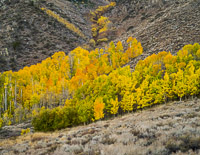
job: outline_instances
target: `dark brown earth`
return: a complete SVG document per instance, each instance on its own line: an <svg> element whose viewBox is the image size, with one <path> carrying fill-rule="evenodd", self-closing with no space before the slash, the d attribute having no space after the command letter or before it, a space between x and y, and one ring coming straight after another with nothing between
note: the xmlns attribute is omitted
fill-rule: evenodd
<svg viewBox="0 0 200 155"><path fill-rule="evenodd" d="M126 40L130 34L138 39L142 43L145 52L149 52L152 53L162 51L170 51L173 53L175 52L187 44L192 44L196 42L200 43L200 1L196 0L176 0L172 1L160 0L124 0L119 2L117 6L107 14L112 20L115 26L117 31L117 35L116 40Z"/></svg>
<svg viewBox="0 0 200 155"><path fill-rule="evenodd" d="M76 4L76 3L64 0L16 0L12 1L6 0L1 0L0 3L0 68L0 72L7 70L18 70L25 66L29 66L36 63L40 62L53 54L57 51L65 51L66 53L80 45L86 44L91 37L89 16L90 10L92 10L99 5L105 5L106 3L92 1L88 4ZM39 8L44 7L49 9L60 15L62 17L67 20L81 30L85 37L84 39L80 37L75 33L66 28L64 24L60 23L52 17L49 16Z"/></svg>
<svg viewBox="0 0 200 155"><path fill-rule="evenodd" d="M160 0L115 0L118 2L116 7L106 14L112 20L113 24L116 28L116 38L114 42L120 41L125 42L129 36L133 36L139 41L141 42L144 49L144 54L129 63L133 69L138 60L143 59L152 54L157 53L161 51L169 51L173 54L176 54L184 45L189 44L200 43L200 0L172 0L174 1Z"/></svg>
<svg viewBox="0 0 200 155"><path fill-rule="evenodd" d="M80 45L88 44L88 43L91 38L91 23L89 19L89 13L100 5L105 5L109 2L102 0L89 0L89 3L84 4L80 3L78 4L65 0L20 0L10 1L0 0L0 7L0 71L11 70L18 70L27 65L31 65L39 62L50 56L57 51L65 51L66 53ZM175 0L171 1L163 0L115 0L117 3L116 7L107 12L104 16L108 16L112 22L111 26L116 29L108 34L109 41L114 40L114 42L120 41L125 42L129 36L135 37L141 42L144 49L144 55L138 59L143 59L150 54L162 51L170 51L174 54L186 44L193 44L196 42L200 43L200 0ZM45 7L55 12L79 28L86 37L85 40L76 34L66 28L65 26L43 12L38 8ZM134 66L135 62L130 63Z"/></svg>

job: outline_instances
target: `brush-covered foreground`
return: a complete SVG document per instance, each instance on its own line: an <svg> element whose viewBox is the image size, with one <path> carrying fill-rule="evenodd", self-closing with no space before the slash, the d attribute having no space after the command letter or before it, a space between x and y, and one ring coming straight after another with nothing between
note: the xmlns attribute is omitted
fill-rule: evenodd
<svg viewBox="0 0 200 155"><path fill-rule="evenodd" d="M32 133L14 138L7 139L0 142L0 154L32 154L36 155L38 154L73 155L77 154L82 155L94 154L99 155L111 155L156 154L168 155L169 154L200 154L200 100L192 100L194 101L174 102L153 107L146 110L140 111L115 118L112 120L100 121L84 126L80 126L73 128L69 128L51 133Z"/></svg>

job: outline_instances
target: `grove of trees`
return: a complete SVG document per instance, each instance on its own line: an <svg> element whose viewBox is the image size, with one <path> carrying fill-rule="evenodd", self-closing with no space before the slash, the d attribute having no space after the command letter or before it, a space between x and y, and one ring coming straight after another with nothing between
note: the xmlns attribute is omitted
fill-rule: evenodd
<svg viewBox="0 0 200 155"><path fill-rule="evenodd" d="M122 49L120 41L115 47L111 42L109 49L116 52L111 54L111 61L109 61L108 57L98 61L107 61L110 65L103 67L104 71L98 74L93 74L92 78L88 80L82 75L78 78L79 84L75 87L71 87L69 92L73 94L72 98L67 99L63 108L58 107L51 109L44 109L33 119L33 123L35 130L44 131L48 131L81 124L89 123L93 121L114 116L125 113L130 112L157 104L165 103L174 100L181 100L184 98L192 98L200 95L200 46L197 42L193 45L186 45L174 56L169 52L164 51L157 54L153 54L145 59L138 62L133 73L128 66L121 68L120 66L126 62L121 60L128 60L130 56L135 57L134 56L141 54L142 48L135 39L129 38L127 42L131 41L131 45L125 53L118 53L119 49ZM96 64L91 71L99 71L102 69L96 69ZM118 59L120 54L124 55L128 56ZM76 74L72 79L79 75ZM118 56L114 56L116 53ZM110 69L111 65L113 69ZM53 118L50 120L47 118Z"/></svg>
<svg viewBox="0 0 200 155"><path fill-rule="evenodd" d="M67 55L63 52L57 52L50 58L48 58L40 63L29 67L25 67L17 72L8 71L0 74L0 126L21 122L36 116L47 109L52 109L59 106L63 106L68 104L71 105L71 101L77 93L77 90L82 87L88 82L93 81L100 76L108 75L114 70L129 62L129 60L136 57L142 53L143 49L141 45L137 40L130 37L127 43L129 48L125 51L124 50L121 42L118 42L116 47L112 41L109 46L104 49L96 49L90 52L80 47L76 48ZM102 109L103 105L100 98L96 102L96 109ZM84 115L79 118L84 122L88 121L87 115ZM79 110L83 113L87 113L83 106ZM70 113L73 111L79 114L73 107L71 107ZM102 118L102 114L96 113L96 116ZM85 105L86 110L89 106ZM91 117L93 114L87 114Z"/></svg>

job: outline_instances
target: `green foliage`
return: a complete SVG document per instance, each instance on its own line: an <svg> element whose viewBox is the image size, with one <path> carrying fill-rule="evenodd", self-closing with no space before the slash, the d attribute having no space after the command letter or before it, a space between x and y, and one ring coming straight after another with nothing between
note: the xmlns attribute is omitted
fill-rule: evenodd
<svg viewBox="0 0 200 155"><path fill-rule="evenodd" d="M3 124L3 120L4 119L0 118L0 130L2 128Z"/></svg>
<svg viewBox="0 0 200 155"><path fill-rule="evenodd" d="M44 132L57 130L58 129L66 128L67 127L76 125L80 123L80 121L78 117L78 114L76 109L71 107L59 107L52 109L46 109L43 107L44 108L40 111L39 115L35 116L32 121L33 126L35 131L44 131Z"/></svg>
<svg viewBox="0 0 200 155"><path fill-rule="evenodd" d="M96 43L94 39L90 39L89 44L93 47L97 46L96 45Z"/></svg>
<svg viewBox="0 0 200 155"><path fill-rule="evenodd" d="M98 38L97 43L106 42L109 40L106 38L101 38L103 39L99 39Z"/></svg>

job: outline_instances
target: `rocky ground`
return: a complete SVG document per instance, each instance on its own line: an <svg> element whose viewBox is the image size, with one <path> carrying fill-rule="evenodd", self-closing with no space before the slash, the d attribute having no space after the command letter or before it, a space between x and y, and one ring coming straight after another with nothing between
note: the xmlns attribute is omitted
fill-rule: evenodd
<svg viewBox="0 0 200 155"><path fill-rule="evenodd" d="M100 5L105 5L109 2L105 0L89 0L88 4L80 3L77 4L68 0L17 0L13 1L7 0L0 0L0 67L0 71L11 70L18 70L27 65L31 65L39 62L50 56L57 51L65 51L66 53L78 46L87 44L92 37L91 34L91 25L89 13ZM132 36L142 43L145 54L140 58L144 58L149 55L161 51L170 51L174 54L186 44L193 44L196 42L200 43L200 0L175 0L171 1L167 0L113 0L117 2L117 4L114 8L108 11L104 16L108 16L112 23L110 24L113 29L111 32L108 31L107 37L109 41L114 40L114 42L120 41L125 42L129 36ZM85 39L81 38L51 17L47 15L38 8L45 7L55 12L79 28L86 37ZM135 64L131 62L130 64Z"/></svg>
<svg viewBox="0 0 200 155"><path fill-rule="evenodd" d="M141 42L144 49L144 54L135 60L131 61L129 64L133 69L138 60L143 59L152 54L157 53L161 51L169 51L174 54L180 50L184 45L189 44L200 43L200 1L196 0L175 0L171 1L163 0L114 0L118 3L116 7L106 14L112 22L116 30L114 42L122 41L124 43L130 35L138 39L137 40Z"/></svg>
<svg viewBox="0 0 200 155"><path fill-rule="evenodd" d="M157 155L180 154L178 155L187 154L200 154L200 100L194 101L174 102L153 107L146 110L135 112L121 117L119 116L111 120L101 121L84 126L80 126L66 129L52 133L30 133L26 135L7 139L0 141L0 154L4 155L9 154L52 154L59 155L67 154L71 155L75 154L84 155L131 155L135 154L139 155L142 154L151 155L149 154Z"/></svg>
<svg viewBox="0 0 200 155"><path fill-rule="evenodd" d="M0 130L0 141L5 139L13 137L17 137L17 136L21 135L21 131L24 129L30 128L30 131L33 132L33 128L30 121L26 122L14 125L6 126L5 126L1 129Z"/></svg>
<svg viewBox="0 0 200 155"><path fill-rule="evenodd" d="M89 18L90 11L95 9L98 6L107 4L107 2L103 3L105 1L101 0L97 2L93 0L88 4L76 3L70 1L64 0L16 0L12 1L8 0L0 0L0 67L0 72L7 70L18 70L25 66L29 66L40 62L53 54L58 51L64 51L67 53L72 50L78 46L86 44L91 37L91 24ZM49 16L44 12L40 9L42 6L51 10L80 29L85 36L85 38L80 37L75 33L66 28L64 24L60 23L54 18Z"/></svg>
<svg viewBox="0 0 200 155"><path fill-rule="evenodd" d="M172 1L160 0L121 0L123 1L116 0L118 5L107 14L112 21L114 26L116 27L117 33L116 41L120 40L125 41L130 34L138 39L142 43L145 52L152 53L163 51L170 51L174 53L185 45L188 44L194 44L195 42L200 43L200 1L196 0L176 0Z"/></svg>

